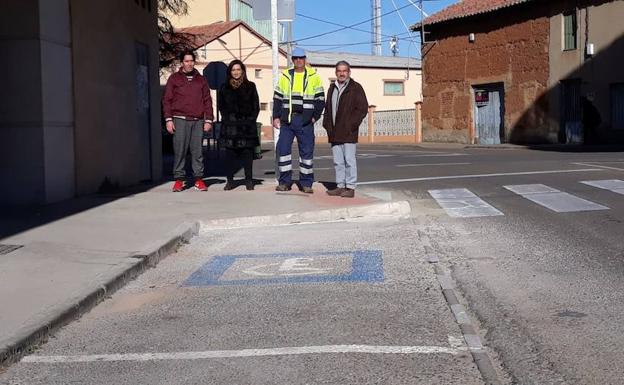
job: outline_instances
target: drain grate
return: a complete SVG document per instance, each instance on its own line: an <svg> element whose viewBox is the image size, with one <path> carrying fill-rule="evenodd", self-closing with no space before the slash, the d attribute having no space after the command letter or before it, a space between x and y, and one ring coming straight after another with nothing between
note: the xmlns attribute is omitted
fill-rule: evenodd
<svg viewBox="0 0 624 385"><path fill-rule="evenodd" d="M16 250L22 247L24 245L12 245L0 244L0 255L4 255Z"/></svg>

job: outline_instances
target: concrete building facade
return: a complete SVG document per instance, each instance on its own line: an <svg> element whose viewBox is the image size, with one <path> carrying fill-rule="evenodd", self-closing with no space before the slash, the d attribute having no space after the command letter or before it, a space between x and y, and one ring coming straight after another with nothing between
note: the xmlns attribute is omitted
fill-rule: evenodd
<svg viewBox="0 0 624 385"><path fill-rule="evenodd" d="M352 68L352 77L362 85L366 93L369 104L375 106L379 110L398 110L415 108L415 103L422 100L422 74L420 60L406 57L378 56L349 53L321 52L310 51L308 55L308 61L316 69L323 80L326 91L335 79L335 64L342 59L349 62Z"/></svg>
<svg viewBox="0 0 624 385"><path fill-rule="evenodd" d="M255 20L253 17L253 2L246 0L186 0L188 7L188 11L186 15L171 15L170 19L173 25L178 28L184 28L194 26L202 26L220 22L243 21L255 31L267 39L271 39L272 29L270 20ZM279 36L281 42L285 33L283 26L279 31Z"/></svg>
<svg viewBox="0 0 624 385"><path fill-rule="evenodd" d="M158 84L157 0L114 0L103 2L87 2L76 0L4 0L0 14L0 80L5 87L0 97L0 128L3 138L0 144L0 177L4 182L0 194L0 204L19 205L50 203L97 191L104 186L124 186L161 177L160 114Z"/></svg>
<svg viewBox="0 0 624 385"><path fill-rule="evenodd" d="M576 143L584 141L607 142L624 138L617 119L620 107L624 111L624 102L619 102L618 85L624 82L623 74L613 70L624 58L624 49L621 49L624 26L615 20L624 14L624 1L589 0L583 1L561 0L545 2L530 0L464 0L424 20L427 42L423 49L424 80L423 85L423 135L425 141L446 141L466 143ZM594 127L582 127L583 113L581 103L583 96L594 104L602 121ZM413 27L420 30L420 24Z"/></svg>

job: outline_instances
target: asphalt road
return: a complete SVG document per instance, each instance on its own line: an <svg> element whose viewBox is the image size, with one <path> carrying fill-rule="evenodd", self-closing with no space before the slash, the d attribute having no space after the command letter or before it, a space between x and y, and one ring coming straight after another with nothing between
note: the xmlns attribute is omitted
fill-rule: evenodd
<svg viewBox="0 0 624 385"><path fill-rule="evenodd" d="M484 149L444 151L448 156L436 156L436 163L419 157L415 162L394 148L386 153L397 156L380 158L379 163L386 162L385 170L363 174L362 180L373 183L362 187L372 190L381 196L404 197L412 200L416 209L432 218L441 231L432 233L438 255L452 270L475 318L479 320L489 346L498 352L503 366L517 383L536 384L621 384L624 371L624 309L622 305L624 292L624 190L620 190L624 179L624 154L616 152L575 153L518 149ZM438 190L442 197L449 197L448 189L465 189L498 212L491 216L477 217L483 205L470 199L449 202L432 200L432 190ZM582 183L608 180L614 191ZM394 179L421 179L387 184L377 182ZM492 210L487 209L480 214L490 215ZM449 210L443 210L441 204L447 204ZM397 167L411 162L413 166ZM525 193L550 191L544 194ZM426 161L430 166L418 166Z"/></svg>
<svg viewBox="0 0 624 385"><path fill-rule="evenodd" d="M457 293L482 337L501 383L540 384L621 384L624 371L624 280L624 189L624 152L566 152L535 150L441 147L373 146L359 146L359 189L382 199L407 199L412 203L414 218L402 222L328 224L227 231L200 237L122 290L79 321L63 329L28 362L18 363L0 377L0 383L17 384L115 383L126 384L238 383L242 384L483 384L482 376L462 341L464 337L442 293L430 257L441 260L437 266L452 271ZM328 146L318 145L315 164L317 181L333 182L333 168ZM255 164L255 177L273 178L270 153Z"/></svg>
<svg viewBox="0 0 624 385"><path fill-rule="evenodd" d="M412 220L405 223L343 223L222 231L199 237L178 253L169 257L76 322L68 326L40 350L10 368L4 379L9 384L414 384L482 384L481 376L463 342L462 334L441 292L433 267L427 262Z"/></svg>
<svg viewBox="0 0 624 385"><path fill-rule="evenodd" d="M499 360L514 382L530 384L621 384L624 371L624 309L622 305L624 293L624 153L615 151L571 152L554 149L488 148L409 148L398 146L359 146L360 189L382 198L409 199L416 213L428 217L440 229L431 234L435 252L452 271L475 319L480 322L489 347L497 352ZM320 170L318 179L331 181L331 171ZM322 155L328 148L319 145L319 162L327 162Z"/></svg>

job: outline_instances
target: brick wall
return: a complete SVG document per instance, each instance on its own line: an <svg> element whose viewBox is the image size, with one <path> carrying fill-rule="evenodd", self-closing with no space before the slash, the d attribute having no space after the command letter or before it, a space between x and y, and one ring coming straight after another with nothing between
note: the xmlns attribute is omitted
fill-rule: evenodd
<svg viewBox="0 0 624 385"><path fill-rule="evenodd" d="M543 4L530 7L521 5L491 14L434 25L426 29L431 32L427 37L430 42L423 50L424 65L423 100L423 136L425 141L446 141L468 143L473 136L473 119L472 86L491 83L503 83L505 91L504 102L505 140L515 142L533 142L546 141L553 126L548 117L548 104L546 98L539 98L547 91L549 74L549 12ZM475 33L475 43L469 42L469 33Z"/></svg>

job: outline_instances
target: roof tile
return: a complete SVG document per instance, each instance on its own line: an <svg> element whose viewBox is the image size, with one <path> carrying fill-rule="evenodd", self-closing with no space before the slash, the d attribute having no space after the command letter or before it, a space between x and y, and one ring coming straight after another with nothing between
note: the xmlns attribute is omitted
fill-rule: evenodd
<svg viewBox="0 0 624 385"><path fill-rule="evenodd" d="M461 1L446 8L437 13L425 18L425 25L429 24L429 25L451 20L492 12L500 9L510 7L533 0L461 0Z"/></svg>
<svg viewBox="0 0 624 385"><path fill-rule="evenodd" d="M176 31L185 34L191 35L193 38L193 42L196 47L201 47L216 39L243 23L242 21L238 20L236 21L219 22L207 25L194 26L177 29Z"/></svg>

